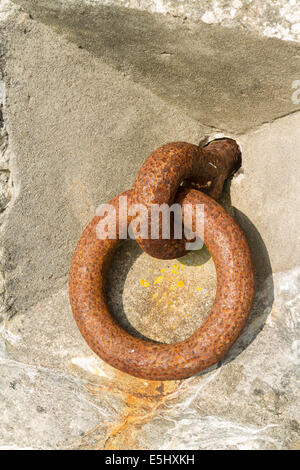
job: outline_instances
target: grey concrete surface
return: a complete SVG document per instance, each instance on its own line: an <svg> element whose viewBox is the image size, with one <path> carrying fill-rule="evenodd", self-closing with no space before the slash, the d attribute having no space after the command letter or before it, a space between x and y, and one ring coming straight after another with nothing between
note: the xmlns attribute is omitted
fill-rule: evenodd
<svg viewBox="0 0 300 470"><path fill-rule="evenodd" d="M259 272L264 271L265 261L262 255L265 250L261 245L261 236L267 249L273 271L283 271L300 264L299 229L299 208L300 176L299 158L300 144L299 128L300 124L300 114L296 113L241 136L239 140L243 151L243 172L237 178L233 178L230 191L232 205L236 207L234 215L247 234Z"/></svg>
<svg viewBox="0 0 300 470"><path fill-rule="evenodd" d="M59 288L65 281L75 244L83 228L95 213L97 206L101 203L107 202L118 193L131 187L141 163L156 147L171 140L185 140L197 143L208 129L166 104L160 99L88 53L65 40L45 26L21 15L11 27L10 38L10 58L6 66L7 82L7 122L9 137L10 166L14 184L14 200L9 209L3 236L5 248L3 261L8 295L12 297L13 311L23 310L45 296L46 292Z"/></svg>
<svg viewBox="0 0 300 470"><path fill-rule="evenodd" d="M233 30L203 23L196 23L172 16L166 16L133 9L106 6L99 2L91 4L76 0L68 2L41 0L37 1L25 0L20 3L33 17L46 23L77 45L86 49L129 77L133 81L139 83L159 96L167 103L177 106L188 115L206 125L233 132L243 132L255 126L300 109L291 99L293 81L298 78L300 66L300 44L280 41L276 39L262 38L249 32Z"/></svg>
<svg viewBox="0 0 300 470"><path fill-rule="evenodd" d="M205 133L211 134L213 130L200 124L175 108L169 106L150 91L133 82L126 76L84 50L77 47L47 27L20 13L15 22L9 23L10 53L6 66L6 108L9 145L5 155L11 155L9 167L13 183L13 199L8 210L2 237L4 246L3 263L6 279L7 304L11 306L11 314L25 309L64 284L73 250L82 229L94 214L98 204L109 201L114 195L130 187L142 162L153 149L168 141L183 140L197 143ZM234 205L248 215L267 244L273 270L286 270L300 262L296 253L297 201L294 196L297 191L298 177L295 150L299 145L298 128L299 114L274 123L257 134L239 137L245 151L244 165L245 173L242 185L235 185ZM262 258L261 250L254 237L253 249L255 257ZM286 183L282 200L281 177ZM278 217L277 206L284 207L284 212Z"/></svg>
<svg viewBox="0 0 300 470"><path fill-rule="evenodd" d="M128 44L108 43L112 36L110 25L120 24L120 15L130 15L120 9L103 24L102 7L95 10L95 23L91 22L93 10L83 7L83 29L78 28L77 6L72 24L67 23L64 9L50 27L6 1L0 7L1 34L3 53L0 59L1 85L0 153L1 257L0 296L2 300L0 331L0 449L34 448L39 449L300 449L298 382L299 376L299 254L297 228L299 184L298 154L300 147L298 107L289 105L291 88L288 80L297 78L297 45L245 35L233 52L246 56L248 50L262 51L253 71L246 67L243 73L251 82L245 118L241 105L232 104L236 68L226 68L223 61L214 80L219 81L219 102L211 87L200 100L203 119L195 119L179 96L170 100L161 91L167 67L155 68L154 53L145 51L150 76L135 74L136 56L128 54ZM92 354L76 327L68 301L67 274L73 249L83 228L93 215L98 205L131 186L142 161L158 146L171 140L184 140L196 143L205 135L214 136L221 126L216 102L224 109L226 134L237 138L243 150L243 169L225 188L222 203L236 218L244 230L253 252L257 278L257 289L253 310L243 333L228 355L216 367L186 381L161 383L140 380L116 371ZM183 339L195 330L208 313L214 298L216 283L214 265L205 249L172 262L155 260L142 253L134 242L125 242L116 253L109 273L107 290L111 310L123 326L136 334L171 343ZM137 12L129 24L130 36L141 42L142 32L149 27L148 46L154 31L163 31L162 40L178 27L178 41L186 32L186 24L174 19ZM210 53L211 71L219 67L212 60L214 54L226 54L221 42L234 33L212 26L200 25L191 30L212 43ZM275 79L260 87L260 100L256 99L255 77L259 71L268 78L272 64ZM104 42L99 45L99 27L105 23ZM48 1L47 15L57 16L56 1L51 14ZM174 82L182 80L175 66ZM290 112L294 114L278 119L274 118ZM184 55L184 47L174 43Z"/></svg>

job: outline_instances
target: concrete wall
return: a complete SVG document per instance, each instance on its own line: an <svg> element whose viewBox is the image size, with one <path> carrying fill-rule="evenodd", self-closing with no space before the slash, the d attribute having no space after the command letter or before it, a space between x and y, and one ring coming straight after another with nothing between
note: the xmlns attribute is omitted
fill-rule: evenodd
<svg viewBox="0 0 300 470"><path fill-rule="evenodd" d="M0 295L2 300L0 331L0 386L1 400L0 448L91 448L290 449L299 447L296 370L299 365L299 340L298 303L299 281L298 212L300 139L299 135L300 103L292 99L299 76L300 44L268 36L297 39L297 6L292 2L263 2L176 2L126 2L38 1L1 2L0 16L3 51L0 61L1 77L0 191L1 259ZM73 320L68 301L67 278L71 256L82 229L94 215L96 207L132 185L140 165L153 149L169 141L182 140L197 143L202 139L224 134L238 139L243 151L243 170L227 184L222 201L243 228L252 250L257 274L257 290L253 310L245 330L233 349L214 369L182 383L141 381L116 371L94 356L80 335ZM178 341L196 329L208 313L215 294L216 281L213 263L206 251L170 263L153 260L131 243L121 247L113 262L107 287L111 310L124 326L164 342Z"/></svg>

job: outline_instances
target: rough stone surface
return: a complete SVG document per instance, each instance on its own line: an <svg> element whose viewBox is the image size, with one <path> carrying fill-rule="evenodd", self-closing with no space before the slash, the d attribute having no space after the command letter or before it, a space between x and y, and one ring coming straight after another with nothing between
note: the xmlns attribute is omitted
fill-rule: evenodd
<svg viewBox="0 0 300 470"><path fill-rule="evenodd" d="M14 361L8 358L0 358L0 366L1 382L0 386L1 400L0 411L1 409L0 449L22 448L43 449L67 448L75 442L78 437L83 435L93 427L99 424L104 414L113 421L117 419L118 414L101 399L95 400L87 390L87 381L81 380L73 376L40 367Z"/></svg>
<svg viewBox="0 0 300 470"><path fill-rule="evenodd" d="M203 23L196 23L171 16L166 16L133 9L105 6L98 2L92 5L78 0L67 2L42 0L36 1L26 0L21 3L34 18L39 19L49 25L79 46L84 48L130 78L158 95L166 102L176 106L194 119L213 127L233 132L243 132L253 127L300 109L300 103L292 103L293 83L299 78L300 62L300 44L260 37L248 32L233 30Z"/></svg>
<svg viewBox="0 0 300 470"><path fill-rule="evenodd" d="M243 121L238 130L262 124L265 107L268 123L237 136L243 151L243 170L227 186L222 202L241 224L253 250L257 279L257 291L252 313L244 332L226 358L214 368L188 380L179 382L153 382L136 379L113 369L94 356L78 332L69 305L66 276L73 248L84 226L94 214L96 206L130 187L141 163L155 147L172 140L184 140L196 143L206 134L211 135L221 127L216 114L209 114L216 101L211 90L201 105L209 118L205 127L182 110L185 106L164 98L158 87L151 87L122 68L116 70L117 54L113 62L96 53L96 45L86 50L4 1L0 7L1 33L4 47L1 59L1 135L0 188L5 197L0 215L2 270L0 285L3 321L0 325L0 449L79 449L300 449L299 404L299 260L297 253L297 153L299 149L299 113L272 121L276 117L297 110L297 106L285 107L291 86L284 92L285 83L274 88L275 106L270 113L268 88L262 88L261 105L255 99L255 86L252 93L254 120ZM173 262L155 260L142 253L135 242L125 242L115 254L108 278L108 296L112 311L125 328L154 339L171 343L187 337L207 315L214 298L216 283L214 266L205 249ZM257 50L263 43L270 54L276 47L283 77L298 78L290 64L297 47L277 40L255 39ZM232 138L232 122L238 123L243 113L240 105L229 109L228 133ZM231 101L230 81L224 76L219 98L229 97L222 106L224 110ZM212 42L219 33L219 27L203 25ZM98 35L91 35L85 45L97 43ZM156 80L165 78L161 68ZM228 76L234 81L233 71L228 69Z"/></svg>
<svg viewBox="0 0 300 470"><path fill-rule="evenodd" d="M44 300L28 311L13 317L8 326L2 328L3 346L1 368L7 379L0 384L10 426L8 435L4 423L5 435L1 438L2 445L11 447L104 449L299 449L299 401L298 390L299 348L299 267L288 272L275 274L260 282L252 314L242 335L227 357L213 369L185 381L156 382L137 379L112 369L92 354L78 332L69 307L67 291L63 289ZM170 342L184 337L200 323L205 308L195 309L194 295L207 296L208 305L213 298L214 276L210 260L205 261L205 253L193 253L182 263L176 261L175 273L163 263L142 254L134 242L125 242L112 263L108 289L110 300L126 327L126 317L139 332L150 337ZM170 277L186 280L186 286L175 289L170 296L170 286L177 284ZM157 292L162 300L159 311L153 298ZM19 409L24 414L24 425L19 423ZM71 433L65 431L70 422L74 424ZM195 286L200 284L204 290L195 293ZM18 408L10 404L13 399L18 401ZM140 283L141 278L148 282L149 286ZM129 273L124 283L124 271ZM168 301L178 308L170 308ZM70 412L70 398L74 403ZM163 280L154 283L161 275ZM157 321L161 328L154 326Z"/></svg>
<svg viewBox="0 0 300 470"><path fill-rule="evenodd" d="M208 24L219 24L224 27L246 29L270 37L276 37L285 40L300 41L300 8L297 0L217 0L210 1L206 0L166 0L85 0L84 3L93 6L97 5L118 6L167 15L174 17L180 17L184 19L189 19L197 22L201 21ZM76 4L75 0L69 0L66 2L59 2L62 4ZM29 3L28 0L21 0L23 4Z"/></svg>

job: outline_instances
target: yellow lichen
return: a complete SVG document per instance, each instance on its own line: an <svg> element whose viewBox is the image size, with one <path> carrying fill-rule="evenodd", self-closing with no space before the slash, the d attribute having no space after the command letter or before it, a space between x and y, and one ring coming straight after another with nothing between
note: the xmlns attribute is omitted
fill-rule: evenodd
<svg viewBox="0 0 300 470"><path fill-rule="evenodd" d="M159 284L161 284L163 282L164 276L161 276L157 277L154 281L154 285Z"/></svg>
<svg viewBox="0 0 300 470"><path fill-rule="evenodd" d="M173 265L172 268L171 272L174 274L178 274L179 270L179 266L177 265Z"/></svg>

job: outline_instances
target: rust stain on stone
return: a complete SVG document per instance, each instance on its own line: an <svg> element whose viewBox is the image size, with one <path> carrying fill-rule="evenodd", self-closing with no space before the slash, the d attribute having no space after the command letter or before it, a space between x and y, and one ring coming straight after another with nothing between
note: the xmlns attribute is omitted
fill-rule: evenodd
<svg viewBox="0 0 300 470"><path fill-rule="evenodd" d="M138 439L140 427L152 419L159 410L163 409L167 403L177 398L181 390L185 388L183 381L149 381L136 378L105 365L105 372L108 371L107 378L101 377L100 383L90 384L85 386L94 396L104 400L105 393L109 393L122 400L124 406L122 410L118 415L118 422L114 423L106 422L102 422L84 434L73 446L78 449L111 450L117 450L134 449L139 446ZM103 425L107 425L107 430L104 438L98 438L99 430ZM91 446L91 441L95 443Z"/></svg>
<svg viewBox="0 0 300 470"><path fill-rule="evenodd" d="M125 449L129 448L133 449L138 447L138 442L136 441L140 427L146 423L169 401L178 397L180 382L147 381L139 384L135 384L131 381L127 382L126 390L123 390L125 406L124 410L120 417L120 422L112 427L106 440L104 446L104 450L110 450Z"/></svg>

